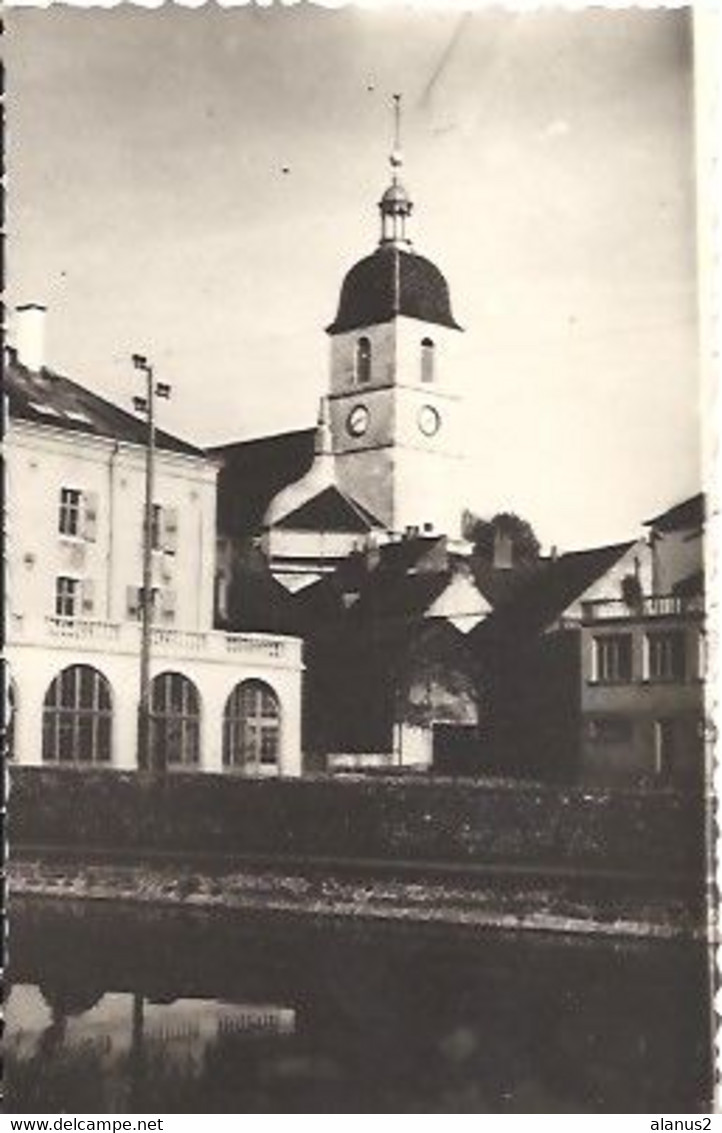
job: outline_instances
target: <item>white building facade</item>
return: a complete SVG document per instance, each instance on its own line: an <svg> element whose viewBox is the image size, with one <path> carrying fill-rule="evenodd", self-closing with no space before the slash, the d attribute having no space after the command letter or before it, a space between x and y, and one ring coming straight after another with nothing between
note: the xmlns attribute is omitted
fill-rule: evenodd
<svg viewBox="0 0 722 1133"><path fill-rule="evenodd" d="M6 543L6 648L10 754L18 763L136 769L146 424L75 383L13 352L6 369L7 415L5 438ZM215 561L216 465L202 451L166 433L157 432L153 518L153 626L151 636L152 743L161 749L170 770L233 772L254 775L299 775L301 770L301 641L278 635L226 633L212 628Z"/></svg>

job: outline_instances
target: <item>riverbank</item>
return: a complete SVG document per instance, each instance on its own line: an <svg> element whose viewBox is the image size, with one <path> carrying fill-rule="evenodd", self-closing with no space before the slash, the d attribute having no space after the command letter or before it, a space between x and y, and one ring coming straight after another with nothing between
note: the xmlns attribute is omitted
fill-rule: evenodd
<svg viewBox="0 0 722 1133"><path fill-rule="evenodd" d="M608 879L562 877L550 878L496 875L400 876L388 871L384 876L350 876L316 866L312 869L274 869L207 861L202 867L185 862L133 861L89 863L53 855L12 859L7 873L10 896L132 903L144 906L186 907L258 912L305 917L461 925L471 928L616 937L704 940L706 930L699 908L693 908L688 900L644 888L641 892Z"/></svg>

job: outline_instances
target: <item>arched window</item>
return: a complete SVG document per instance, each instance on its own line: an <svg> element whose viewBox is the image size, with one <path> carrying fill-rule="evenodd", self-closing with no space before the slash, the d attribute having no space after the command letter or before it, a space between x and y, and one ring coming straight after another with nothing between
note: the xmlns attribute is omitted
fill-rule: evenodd
<svg viewBox="0 0 722 1133"><path fill-rule="evenodd" d="M426 337L421 340L421 378L422 382L433 382L435 376L434 371L435 357L434 359L435 345L431 338Z"/></svg>
<svg viewBox="0 0 722 1133"><path fill-rule="evenodd" d="M104 675L90 666L74 665L65 669L53 680L45 696L43 712L42 758L45 763L109 763L111 758L112 703L110 686Z"/></svg>
<svg viewBox="0 0 722 1133"><path fill-rule="evenodd" d="M223 725L223 764L229 768L241 768L253 773L262 767L269 770L278 766L280 743L280 707L277 695L270 686L259 680L251 679L239 683L230 694L225 707Z"/></svg>
<svg viewBox="0 0 722 1133"><path fill-rule="evenodd" d="M154 677L151 687L151 747L157 765L172 767L197 766L200 759L200 700L196 687L187 677L177 672L164 672Z"/></svg>
<svg viewBox="0 0 722 1133"><path fill-rule="evenodd" d="M370 382L371 378L371 343L368 337L363 336L358 339L356 351L356 379L358 384L364 384Z"/></svg>

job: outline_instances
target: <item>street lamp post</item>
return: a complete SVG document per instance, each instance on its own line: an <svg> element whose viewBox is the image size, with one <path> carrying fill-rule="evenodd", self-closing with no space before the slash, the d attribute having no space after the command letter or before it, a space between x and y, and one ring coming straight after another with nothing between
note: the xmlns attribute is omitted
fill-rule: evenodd
<svg viewBox="0 0 722 1133"><path fill-rule="evenodd" d="M170 395L170 385L154 382L153 368L144 355L132 354L133 366L146 376L146 395L134 397L133 405L136 412L145 414L147 421L145 468L142 583L140 599L141 624L140 675L138 729L138 763L140 768L160 772L165 770L164 752L160 749L154 750L152 743L151 726L151 688L150 681L151 637L154 597L152 581L152 557L154 528L155 422L154 404L156 396L167 399Z"/></svg>

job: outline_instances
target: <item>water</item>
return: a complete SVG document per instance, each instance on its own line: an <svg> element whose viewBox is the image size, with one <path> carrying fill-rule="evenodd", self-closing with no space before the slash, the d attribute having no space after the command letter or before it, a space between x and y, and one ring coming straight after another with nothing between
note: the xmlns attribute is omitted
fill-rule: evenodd
<svg viewBox="0 0 722 1133"><path fill-rule="evenodd" d="M198 910L151 910L121 904L15 899L11 909L11 942L5 1047L6 1109L11 1112L216 1112L261 1113L708 1112L710 1093L708 1005L705 949L694 943L597 941L568 937L489 933L437 926L375 925L232 916Z"/></svg>

